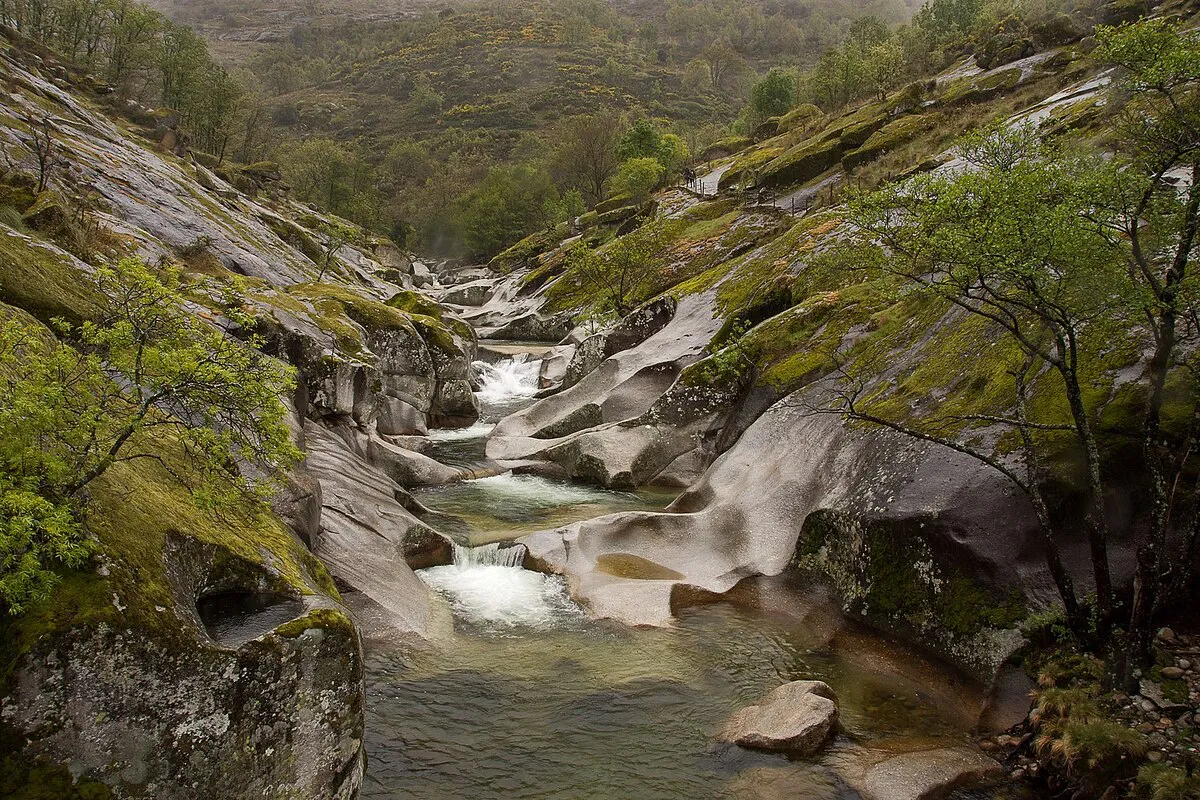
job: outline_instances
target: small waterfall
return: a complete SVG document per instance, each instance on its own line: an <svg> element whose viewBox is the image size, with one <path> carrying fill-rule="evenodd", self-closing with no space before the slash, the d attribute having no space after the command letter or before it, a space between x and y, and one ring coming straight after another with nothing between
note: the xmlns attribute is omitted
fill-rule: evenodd
<svg viewBox="0 0 1200 800"><path fill-rule="evenodd" d="M541 367L541 361L526 353L521 353L493 364L477 360L473 365L479 372L481 377L479 389L476 394L483 403L492 404L501 404L515 400L532 397L538 390L538 378Z"/></svg>
<svg viewBox="0 0 1200 800"><path fill-rule="evenodd" d="M525 545L521 544L494 543L475 547L466 547L455 544L453 548L453 564L457 567L464 569L483 566L522 567L526 551Z"/></svg>
<svg viewBox="0 0 1200 800"><path fill-rule="evenodd" d="M456 616L466 622L480 625L509 627L518 625L545 628L581 618L582 612L569 598L562 578L543 574L521 568L526 552L524 544L494 543L474 548L454 546L452 564L418 570L417 575L428 585L449 599Z"/></svg>

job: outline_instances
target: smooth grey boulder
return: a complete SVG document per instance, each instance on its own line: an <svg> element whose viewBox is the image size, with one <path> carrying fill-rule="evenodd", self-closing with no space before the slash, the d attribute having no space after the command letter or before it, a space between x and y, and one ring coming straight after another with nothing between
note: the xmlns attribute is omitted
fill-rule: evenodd
<svg viewBox="0 0 1200 800"><path fill-rule="evenodd" d="M780 751L802 756L812 755L821 749L835 729L839 713L836 695L828 685L820 681L793 681L774 689L757 704L741 709L730 718L719 738L746 748L773 751Z"/></svg>
<svg viewBox="0 0 1200 800"><path fill-rule="evenodd" d="M311 421L305 424L308 470L321 481L323 534L315 554L325 563L333 577L361 593L374 606L376 624L393 632L426 634L432 619L429 591L408 564L406 554L417 546L424 552L429 528L408 509L415 506L408 494L360 453L355 431L344 429L335 432Z"/></svg>
<svg viewBox="0 0 1200 800"><path fill-rule="evenodd" d="M518 341L559 342L569 334L572 328L570 315L546 316L533 311L508 322L490 334L491 338Z"/></svg>

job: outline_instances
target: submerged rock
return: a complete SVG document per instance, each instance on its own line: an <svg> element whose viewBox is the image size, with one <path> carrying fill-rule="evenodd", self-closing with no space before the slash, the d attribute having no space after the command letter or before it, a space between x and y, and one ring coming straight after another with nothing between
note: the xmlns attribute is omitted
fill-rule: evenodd
<svg viewBox="0 0 1200 800"><path fill-rule="evenodd" d="M821 749L835 728L839 714L836 695L828 685L820 681L793 681L777 688L765 696L759 704L744 708L733 715L720 735L721 739L747 748L774 751L783 751L802 756L811 755Z"/></svg>
<svg viewBox="0 0 1200 800"><path fill-rule="evenodd" d="M998 778L1004 773L1001 765L993 759L970 747L958 746L918 750L881 756L872 750L852 765L841 769L844 779L866 800L940 800L956 790L971 788Z"/></svg>

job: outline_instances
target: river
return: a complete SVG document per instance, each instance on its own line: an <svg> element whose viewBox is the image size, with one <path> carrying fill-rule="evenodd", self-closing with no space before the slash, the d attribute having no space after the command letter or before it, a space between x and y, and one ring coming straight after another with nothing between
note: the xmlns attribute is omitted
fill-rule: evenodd
<svg viewBox="0 0 1200 800"><path fill-rule="evenodd" d="M747 580L718 602L684 608L670 628L633 628L589 617L570 598L562 578L521 569L522 547L505 544L526 533L618 510L665 508L675 494L666 490L615 492L538 477L505 473L420 491L421 503L467 521L472 548L456 548L455 563L417 572L435 593L444 622L428 642L367 642L367 773L361 797L426 799L553 798L564 800L767 798L858 798L842 777L845 766L872 748L908 749L967 743L980 700L972 687L948 672L847 622L823 594L791 576ZM821 757L803 761L713 744L727 716L785 681L809 678L827 681L840 697L842 731ZM481 463L486 438L497 419L530 403L536 390L536 360L517 355L482 368L483 421L463 431L433 431L431 455L450 464Z"/></svg>

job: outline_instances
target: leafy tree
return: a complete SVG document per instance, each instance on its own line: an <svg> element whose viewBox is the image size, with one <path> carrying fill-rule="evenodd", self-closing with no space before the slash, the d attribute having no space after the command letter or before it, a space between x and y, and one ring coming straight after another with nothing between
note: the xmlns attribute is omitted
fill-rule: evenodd
<svg viewBox="0 0 1200 800"><path fill-rule="evenodd" d="M633 199L645 199L660 184L667 171L655 157L630 158L621 164L611 182L611 192L615 195L627 195Z"/></svg>
<svg viewBox="0 0 1200 800"><path fill-rule="evenodd" d="M760 119L786 114L796 103L796 84L794 76L790 72L773 67L767 75L753 86L751 94L751 106Z"/></svg>
<svg viewBox="0 0 1200 800"><path fill-rule="evenodd" d="M871 46L866 54L865 73L865 88L877 95L880 100L885 99L888 91L896 87L905 75L904 53L896 39L889 39Z"/></svg>
<svg viewBox="0 0 1200 800"><path fill-rule="evenodd" d="M578 283L581 290L600 300L594 305L601 310L611 309L622 317L633 309L650 287L661 266L660 255L667 244L669 231L664 221L656 220L596 250L580 244L568 254L568 271Z"/></svg>
<svg viewBox="0 0 1200 800"><path fill-rule="evenodd" d="M239 493L265 499L279 470L299 455L290 439L281 400L295 379L291 370L238 341L186 314L175 274L167 273L163 282L139 261L128 259L96 271L97 285L108 299L96 318L73 330L58 322L59 333L74 338L76 346L54 338L27 319L12 317L0 323L0 486L0 601L9 613L17 613L49 591L56 581L54 565L79 566L91 550L80 520L88 487L118 462L156 460L204 505L220 505ZM184 459L167 461L162 457L166 440L181 448Z"/></svg>
<svg viewBox="0 0 1200 800"><path fill-rule="evenodd" d="M466 245L473 255L489 257L508 246L556 221L559 199L558 193L548 173L542 168L527 164L510 167L496 167L491 170L477 188L463 200L459 215Z"/></svg>
<svg viewBox="0 0 1200 800"><path fill-rule="evenodd" d="M688 151L686 143L681 137L670 133L663 133L653 121L646 119L640 119L634 123L621 138L616 149L617 155L626 163L633 160L648 159L655 159L662 168L659 180L676 172L681 168L688 158Z"/></svg>
<svg viewBox="0 0 1200 800"><path fill-rule="evenodd" d="M379 198L372 180L373 172L358 156L355 152L328 138L310 138L300 142L287 143L276 152L276 159L298 197L331 212L369 227L377 224Z"/></svg>
<svg viewBox="0 0 1200 800"><path fill-rule="evenodd" d="M555 149L552 160L554 174L563 185L579 189L593 205L603 199L604 187L616 170L620 160L617 154L617 146L621 138L621 124L615 115L602 113L591 115L582 115L569 118L558 127L554 135Z"/></svg>
<svg viewBox="0 0 1200 800"><path fill-rule="evenodd" d="M1103 234L1103 225L1085 215L1103 181L1100 162L1076 158L1040 143L1031 128L1012 131L1000 128L967 137L959 146L969 168L952 175L924 175L855 200L850 207L852 221L861 233L860 265L900 279L902 287L927 292L994 325L1017 355L1007 367L1014 379L1013 414L959 417L956 422L1011 426L1022 442L1019 467L968 438L945 437L948 419L937 418L911 424L871 412L854 382L842 408L850 417L869 421L966 453L1005 475L1029 498L1040 525L1048 567L1064 603L1070 625L1081 636L1086 629L1083 609L1059 555L1060 523L1051 516L1042 485L1045 454L1037 437L1060 432L1070 436L1083 459L1088 498L1083 516L1091 547L1092 565L1101 619L1111 619L1111 584L1099 445L1084 390L1087 341L1102 341L1127 319L1115 307L1125 286L1123 262ZM1029 384L1043 366L1057 374L1065 417L1038 418L1029 411Z"/></svg>
<svg viewBox="0 0 1200 800"><path fill-rule="evenodd" d="M1200 513L1195 512L1180 551L1172 552L1169 542L1177 491L1194 441L1200 434L1200 402L1196 401L1200 365L1192 354L1197 336L1197 236L1200 220L1200 33L1165 19L1153 19L1117 28L1101 28L1095 57L1118 70L1110 106L1115 107L1121 159L1115 162L1106 211L1114 238L1126 256L1127 274L1147 298L1141 311L1154 346L1146 367L1148 390L1142 427L1142 448L1152 506L1148 541L1139 551L1129 632L1129 662L1122 670L1127 678L1150 657L1154 620L1165 603L1192 581L1200 527ZM1165 422L1172 385L1182 382L1190 393L1191 419L1182 434L1168 435ZM1187 176L1178 188L1165 180L1173 172ZM1183 439L1182 448L1173 446L1172 438Z"/></svg>

